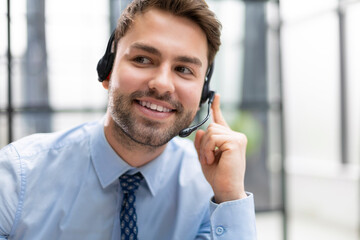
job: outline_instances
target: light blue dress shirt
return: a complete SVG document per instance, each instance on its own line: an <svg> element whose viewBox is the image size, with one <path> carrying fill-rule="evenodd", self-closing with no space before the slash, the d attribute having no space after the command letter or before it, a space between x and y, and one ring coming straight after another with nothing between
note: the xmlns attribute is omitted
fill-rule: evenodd
<svg viewBox="0 0 360 240"><path fill-rule="evenodd" d="M119 215L122 199L122 194L118 178L125 172L134 173L140 171L145 177L137 191L138 239L143 240L179 240L206 239L251 240L256 239L255 214L252 193L245 199L217 204L211 202L213 192L203 175L192 142L184 139L175 138L169 142L164 152L154 160L139 168L132 168L116 154L106 140L102 121L83 124L70 130L48 134L35 134L15 142L0 150L0 239L27 240L120 240L120 230Z"/></svg>

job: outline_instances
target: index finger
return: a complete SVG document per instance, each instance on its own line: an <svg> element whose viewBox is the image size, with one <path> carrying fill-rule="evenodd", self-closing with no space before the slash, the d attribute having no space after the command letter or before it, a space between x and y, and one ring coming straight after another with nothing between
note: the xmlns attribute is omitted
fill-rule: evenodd
<svg viewBox="0 0 360 240"><path fill-rule="evenodd" d="M214 121L216 123L226 127L229 127L222 114L220 107L220 96L219 94L215 94L214 100L212 106L211 105L212 111L213 122Z"/></svg>

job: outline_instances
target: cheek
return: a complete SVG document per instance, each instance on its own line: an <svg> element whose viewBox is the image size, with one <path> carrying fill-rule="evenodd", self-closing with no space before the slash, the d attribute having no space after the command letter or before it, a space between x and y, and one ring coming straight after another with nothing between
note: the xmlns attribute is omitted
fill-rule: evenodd
<svg viewBox="0 0 360 240"><path fill-rule="evenodd" d="M199 106L202 89L203 86L199 84L192 84L186 87L179 88L178 94L184 107L187 109L195 109L197 110Z"/></svg>
<svg viewBox="0 0 360 240"><path fill-rule="evenodd" d="M111 86L113 89L117 89L121 91L122 92L126 92L131 93L140 89L144 83L144 77L142 73L138 71L137 72L134 68L130 68L125 66L117 69L111 77Z"/></svg>

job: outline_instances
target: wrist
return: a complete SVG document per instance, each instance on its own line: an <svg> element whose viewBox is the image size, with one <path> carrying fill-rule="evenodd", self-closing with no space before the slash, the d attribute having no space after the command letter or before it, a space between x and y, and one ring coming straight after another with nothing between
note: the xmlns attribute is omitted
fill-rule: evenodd
<svg viewBox="0 0 360 240"><path fill-rule="evenodd" d="M215 194L214 197L214 201L218 204L229 201L233 201L242 199L247 197L247 195L245 191L242 191L238 193L224 194Z"/></svg>

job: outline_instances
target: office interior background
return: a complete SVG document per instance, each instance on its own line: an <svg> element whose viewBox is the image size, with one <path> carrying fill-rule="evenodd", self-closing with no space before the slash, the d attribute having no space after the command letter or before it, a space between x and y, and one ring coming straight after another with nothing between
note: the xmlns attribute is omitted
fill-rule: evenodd
<svg viewBox="0 0 360 240"><path fill-rule="evenodd" d="M246 0L211 0L207 2L223 24L221 49L216 59L215 70L211 85L222 97L222 108L227 120L233 129L247 134L249 140L247 158L246 189L255 194L258 240L302 240L306 239L349 240L360 239L360 161L360 33L358 26L360 19L360 0L284 0L280 1ZM27 135L38 132L50 132L65 129L86 121L99 120L106 111L107 93L97 80L96 66L104 51L111 32L115 27L118 16L130 0L61 0L2 0L0 4L0 147Z"/></svg>

